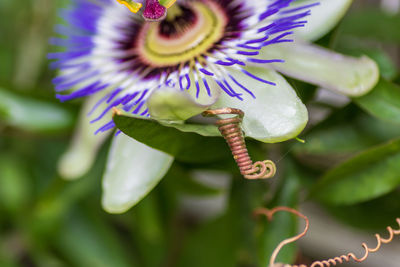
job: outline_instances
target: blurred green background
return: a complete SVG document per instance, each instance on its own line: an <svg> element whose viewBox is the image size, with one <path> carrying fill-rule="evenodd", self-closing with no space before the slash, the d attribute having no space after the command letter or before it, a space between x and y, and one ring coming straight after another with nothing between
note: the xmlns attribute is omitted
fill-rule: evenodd
<svg viewBox="0 0 400 267"><path fill-rule="evenodd" d="M400 48L400 13L382 8L383 1L356 0L341 25L317 43L349 55L367 54L379 63L382 79L376 89L366 97L351 100L323 93L312 86L294 80L290 80L310 110L311 124L301 137L307 141L304 146L293 141L264 147L279 163L281 177L272 183L243 181L229 178L220 170L204 175L201 170L210 170L214 166L196 166L197 172L193 173L194 167L177 162L159 186L137 206L122 215L109 215L101 209L101 178L106 158L108 143L100 151L95 164L89 173L77 181L65 182L57 173L58 160L68 145L80 107L79 101L61 104L55 99L51 80L56 74L47 67L46 53L53 49L47 44L57 20L57 8L68 5L68 0L0 0L0 266L138 266L142 267L161 266L204 267L265 266L273 249L279 241L297 232L298 220L284 214L271 223L252 218L252 209L264 205L287 205L297 207L313 203L356 231L382 229L400 215L400 101L399 77ZM300 257L305 263L321 254L313 249L307 249L308 243L297 249L291 247L282 252L281 260L287 262ZM215 178L216 184L207 181L203 176ZM315 187L315 183L321 176L324 180ZM353 156L362 151L361 159ZM253 154L265 152L254 149Z"/></svg>

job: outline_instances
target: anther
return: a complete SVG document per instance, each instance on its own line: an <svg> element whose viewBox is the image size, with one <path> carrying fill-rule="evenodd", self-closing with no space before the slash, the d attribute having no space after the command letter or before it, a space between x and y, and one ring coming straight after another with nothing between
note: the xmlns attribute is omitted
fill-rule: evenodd
<svg viewBox="0 0 400 267"><path fill-rule="evenodd" d="M131 12L136 13L141 9L142 5L141 3L137 3L131 0L117 0L119 3L125 5Z"/></svg>
<svg viewBox="0 0 400 267"><path fill-rule="evenodd" d="M231 115L235 116L231 118L221 119L217 120L216 124L218 127L220 132L225 139L229 146L242 175L247 179L264 179L273 177L276 172L276 166L271 160L259 161L253 163L248 153L241 127L241 123L245 113L239 109L229 108L222 108L224 109L209 110L202 112L203 116Z"/></svg>

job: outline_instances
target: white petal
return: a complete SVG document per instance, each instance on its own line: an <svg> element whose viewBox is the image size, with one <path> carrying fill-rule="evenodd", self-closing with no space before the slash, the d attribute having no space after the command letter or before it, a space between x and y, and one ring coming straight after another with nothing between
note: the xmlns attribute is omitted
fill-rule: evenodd
<svg viewBox="0 0 400 267"><path fill-rule="evenodd" d="M98 150L109 135L109 133L100 133L95 136L95 131L102 125L111 120L111 115L106 115L98 122L94 124L90 123L91 117L86 116L88 113L100 97L90 97L83 105L75 131L71 142L66 152L62 156L58 164L58 172L65 180L73 180L81 177L90 169L96 158Z"/></svg>
<svg viewBox="0 0 400 267"><path fill-rule="evenodd" d="M360 96L369 92L376 84L379 78L379 70L377 64L372 60L365 56L358 58L346 56L323 48L318 46L297 42L294 44L286 44L274 45L262 50L262 57L267 58L278 58L286 61L283 63L269 65L275 69L287 75L325 88L330 89L349 96Z"/></svg>
<svg viewBox="0 0 400 267"><path fill-rule="evenodd" d="M314 3L319 2L319 5L312 7L310 16L306 18L307 22L306 27L295 30L295 35L299 37L304 40L313 41L319 39L333 29L337 24L343 17L351 5L353 0L307 0L305 1L300 1L293 3L293 7L305 5Z"/></svg>
<svg viewBox="0 0 400 267"><path fill-rule="evenodd" d="M263 79L276 83L276 86L269 85L255 80L235 69L229 70L229 73L239 82L255 94L256 99L245 93L241 96L245 99L242 101L236 98L234 98L222 93L220 98L214 106L215 108L230 107L241 109L245 114L242 125L245 135L264 142L271 143L283 141L296 137L304 128L308 120L308 114L305 106L298 97L292 88L283 77L274 71L261 68L252 67L245 69ZM233 84L232 84L237 93L242 90Z"/></svg>
<svg viewBox="0 0 400 267"><path fill-rule="evenodd" d="M137 203L149 193L157 184L166 173L173 161L173 157L165 153L149 147L121 133L120 135L114 137L109 154L105 172L103 179L103 191L102 204L104 209L110 213L122 213L126 211Z"/></svg>

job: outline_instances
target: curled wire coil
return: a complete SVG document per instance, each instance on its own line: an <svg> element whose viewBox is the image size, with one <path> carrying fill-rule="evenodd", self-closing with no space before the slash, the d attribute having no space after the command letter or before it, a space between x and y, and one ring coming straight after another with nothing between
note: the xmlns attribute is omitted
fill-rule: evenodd
<svg viewBox="0 0 400 267"><path fill-rule="evenodd" d="M338 256L330 259L318 261L314 261L309 267L326 267L335 266L339 264L353 260L357 262L361 262L365 261L368 257L370 253L377 252L381 248L382 244L386 244L392 242L395 235L400 235L400 218L397 218L396 221L399 225L399 229L395 230L389 226L386 228L389 234L389 238L382 238L379 234L375 234L377 244L375 248L370 248L366 243L362 243L362 247L364 248L364 255L360 258L356 257L354 253L350 253ZM255 215L263 215L267 216L268 220L272 220L274 213L281 211L285 211L293 214L299 217L304 219L306 224L303 232L298 235L294 237L283 240L277 247L274 251L270 259L269 267L307 267L307 265L294 265L278 263L275 263L275 260L281 249L286 245L290 243L295 242L302 238L308 232L309 226L309 220L306 216L295 210L291 208L285 207L277 207L271 210L262 208L255 211Z"/></svg>
<svg viewBox="0 0 400 267"><path fill-rule="evenodd" d="M232 115L235 117L219 119L216 123L220 132L225 139L231 150L234 158L239 168L242 175L247 179L264 179L273 177L276 172L276 166L271 160L259 161L253 163L248 153L241 127L241 123L245 113L239 109L231 108L225 108L221 109L209 110L203 112L203 116Z"/></svg>

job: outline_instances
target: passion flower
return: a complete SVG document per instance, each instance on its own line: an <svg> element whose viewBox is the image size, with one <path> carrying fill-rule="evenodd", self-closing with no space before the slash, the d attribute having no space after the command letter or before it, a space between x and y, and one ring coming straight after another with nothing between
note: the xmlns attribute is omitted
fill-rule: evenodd
<svg viewBox="0 0 400 267"><path fill-rule="evenodd" d="M215 103L221 93L243 101L246 95L257 99L255 89L248 86L245 80L250 79L264 86L275 86L276 82L259 76L256 72L252 72L248 65L260 65L284 61L274 58L265 59L259 56L261 50L270 45L292 41L289 37L295 28L303 27L306 22L304 18L310 14L309 9L316 3L294 8L289 7L294 0L237 1L225 0L194 0L178 1L169 9L165 19L154 22L148 22L139 15L131 12L114 0L91 1L85 0L75 0L73 8L64 12L63 16L69 25L58 27L58 33L67 38L53 38L54 43L65 47L65 52L50 53L48 58L56 60L51 65L60 70L60 76L54 79L56 92L69 92L56 95L62 102L99 93L104 95L93 108L106 105L100 115L91 121L97 122L114 107L119 106L127 112L144 116L152 116L152 108L147 106L147 102L154 92L170 89L186 91L202 106L202 110ZM98 130L105 131L114 127L114 122L110 121ZM154 117L169 119L154 111ZM194 115L190 113L181 119Z"/></svg>
<svg viewBox="0 0 400 267"><path fill-rule="evenodd" d="M184 120L209 108L233 107L243 110L245 114L242 126L246 135L264 142L278 142L296 137L304 128L308 119L307 109L287 82L276 70L292 77L351 96L359 96L371 90L376 83L378 75L376 64L366 57L358 58L347 57L305 42L319 38L335 26L351 4L351 0L320 0L319 6L312 0L295 1L289 0L198 0L159 1L167 9L161 20L150 22L146 8L131 0L73 0L73 7L61 13L67 25L57 26L57 32L62 36L52 39L52 43L63 48L63 52L48 54L53 68L59 69L59 76L53 80L61 102L87 96L72 144L61 160L59 170L63 178L72 179L82 176L90 167L106 135L93 135L93 131L104 132L115 127L111 117L112 108L117 107L134 114L170 121ZM118 213L126 211L146 195L166 173L174 159L171 155L151 148L122 134L113 139L103 180L103 208L109 212ZM294 31L297 39L294 45L290 37ZM313 11L306 28L306 18L310 13L310 7ZM154 5L155 0L144 3ZM151 17L157 20L158 13Z"/></svg>

